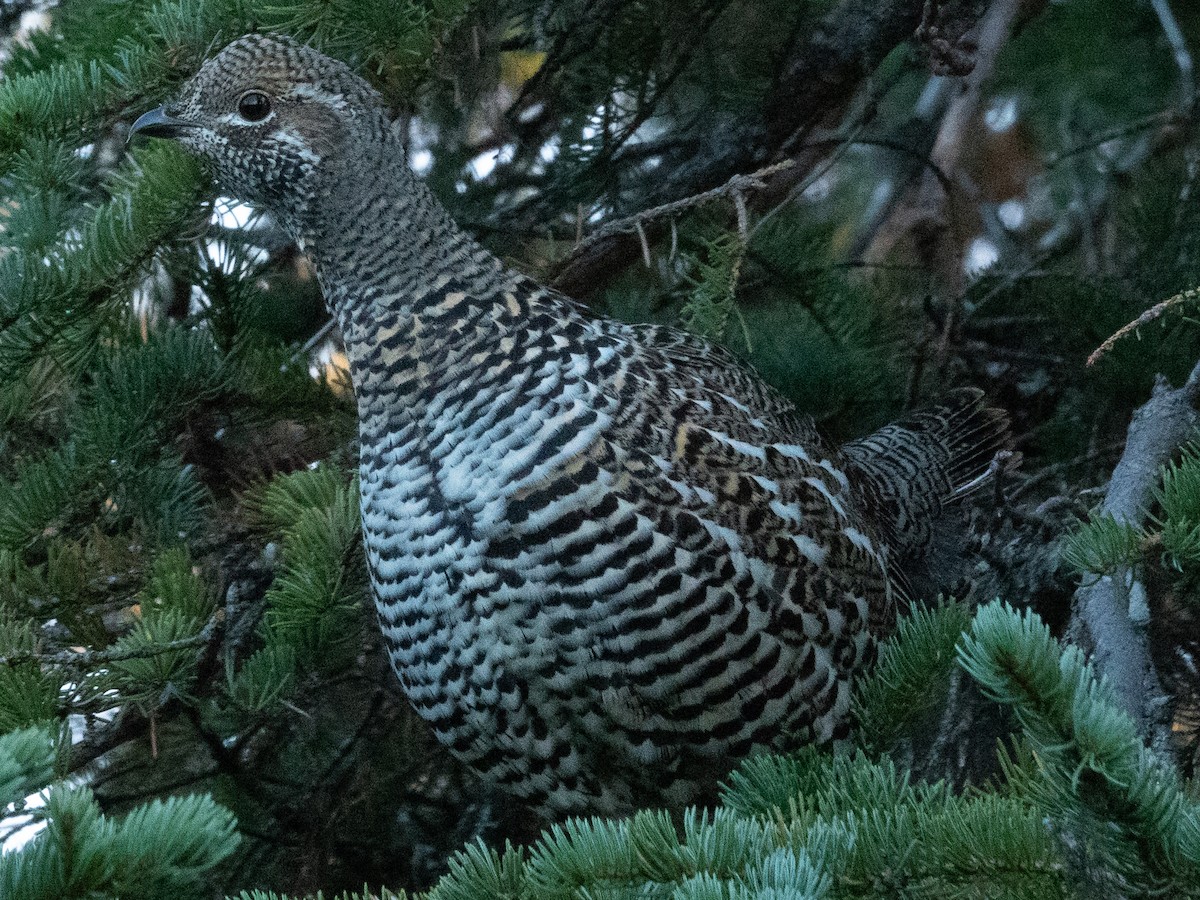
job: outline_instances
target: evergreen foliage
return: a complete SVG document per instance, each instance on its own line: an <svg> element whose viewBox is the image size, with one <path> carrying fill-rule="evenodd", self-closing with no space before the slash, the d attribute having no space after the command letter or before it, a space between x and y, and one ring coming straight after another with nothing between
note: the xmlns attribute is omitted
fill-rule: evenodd
<svg viewBox="0 0 1200 900"><path fill-rule="evenodd" d="M1195 143L1171 45L1152 4L1073 0L1024 11L983 86L957 154L946 154L948 81L930 80L929 61L953 36L954 21L919 22L905 4L774 0L397 0L60 0L46 30L5 42L0 97L0 813L34 837L0 856L0 898L230 896L259 900L380 882L457 900L488 897L1092 897L1197 895L1200 831L1189 744L1174 758L1146 747L1079 650L1056 640L1071 585L1026 579L1021 559L1045 555L1092 576L1128 568L1169 577L1154 606L1194 608L1200 563L1200 451L1190 445L1162 474L1152 521L1142 528L1100 516L1073 530L1052 510L1081 514L1080 490L1105 482L1130 413L1160 372L1180 383L1200 353L1191 300L1200 278L1200 212ZM1011 603L912 605L856 688L851 746L754 757L731 774L716 809L559 823L525 847L495 835L493 803L414 720L388 670L368 604L352 458L355 412L311 272L270 221L216 196L195 158L165 142L124 142L131 119L168 96L212 49L251 29L285 31L345 60L373 82L410 136L410 160L459 219L508 262L583 296L597 312L682 326L728 345L836 439L859 435L954 384L979 384L1012 412L1031 476L962 552L967 575L938 555L911 595L932 597L967 580ZM904 754L962 715L991 768L913 774ZM1111 334L1169 296L1167 306L1086 370L1082 361ZM1197 45L1200 11L1171 1L1188 47ZM1000 258L978 278L963 273L977 239ZM962 684L991 699L966 712L956 697ZM1161 659L1191 658L1184 627ZM365 889L342 898L407 896Z"/></svg>
<svg viewBox="0 0 1200 900"><path fill-rule="evenodd" d="M6 807L21 800L33 789L50 781L53 775L54 753L54 736L47 728L32 727L20 729L7 729L0 737L0 802Z"/></svg>
<svg viewBox="0 0 1200 900"><path fill-rule="evenodd" d="M265 652L277 659L279 653L293 653L306 668L334 672L345 669L347 652L353 649L356 621L360 618L359 604L366 590L365 567L361 559L361 529L356 478L349 486L339 471L326 467L277 479L266 488L258 505L262 518L282 530L284 547L289 557L266 596Z"/></svg>
<svg viewBox="0 0 1200 900"><path fill-rule="evenodd" d="M1118 521L1108 514L1097 515L1070 533L1065 539L1062 558L1064 562L1085 575L1105 575L1127 567L1153 565L1160 556L1185 586L1191 584L1200 570L1200 451L1193 442L1181 448L1179 458L1162 467L1154 498L1157 510L1151 527L1143 529ZM1193 597L1192 591L1185 589L1185 597Z"/></svg>
<svg viewBox="0 0 1200 900"><path fill-rule="evenodd" d="M1062 648L1037 618L992 604L978 612L972 632L961 651L962 663L990 696L1012 707L1030 743L1037 770L1023 775L1009 771L1011 785L1029 792L1051 816L1057 828L1073 834L1087 880L1119 880L1121 888L1150 892L1169 884L1172 891L1187 892L1196 883L1199 845L1195 844L1200 808L1180 783L1175 768L1143 746L1129 717L1116 706L1102 681L1097 681L1078 647Z"/></svg>
<svg viewBox="0 0 1200 900"><path fill-rule="evenodd" d="M1005 783L957 794L944 782L915 784L884 754L836 754L810 747L790 756L756 756L732 774L720 809L707 812L688 810L678 828L667 813L646 811L624 821L574 819L548 830L531 849L492 850L481 844L469 846L451 861L449 874L427 895L432 900L472 900L476 898L669 897L997 897L1194 896L1200 860L1200 806L1167 762L1142 746L1131 723L1075 647L1063 647L1035 615L994 602L978 610L965 630L950 631L963 617L962 608L951 604L914 612L884 649L885 670L913 673L928 650L957 642L959 663L989 696L1012 708L1019 726L1020 759L1008 756ZM857 697L860 720L881 721L891 697L869 680Z"/></svg>
<svg viewBox="0 0 1200 900"><path fill-rule="evenodd" d="M61 785L49 791L43 813L49 826L20 852L0 856L0 889L5 897L20 900L106 896L168 898L199 891L206 872L236 849L238 839L232 816L210 798L196 796L152 801L115 822L102 814L89 789Z"/></svg>
<svg viewBox="0 0 1200 900"><path fill-rule="evenodd" d="M1119 568L1133 564L1140 559L1146 537L1142 530L1123 522L1119 522L1110 514L1102 514L1093 518L1073 532L1066 539L1062 558L1066 564L1083 573L1110 574Z"/></svg>
<svg viewBox="0 0 1200 900"><path fill-rule="evenodd" d="M963 604L944 602L933 608L916 607L898 623L894 639L882 644L875 667L859 682L855 695L855 715L858 731L867 747L881 752L893 746L901 734L926 713L942 705L955 662L956 649L960 636L970 625L970 612Z"/></svg>
<svg viewBox="0 0 1200 900"><path fill-rule="evenodd" d="M1170 463L1162 472L1162 484L1156 496L1161 508L1162 544L1173 565L1179 569L1200 564L1200 449L1193 444L1184 447L1179 461Z"/></svg>

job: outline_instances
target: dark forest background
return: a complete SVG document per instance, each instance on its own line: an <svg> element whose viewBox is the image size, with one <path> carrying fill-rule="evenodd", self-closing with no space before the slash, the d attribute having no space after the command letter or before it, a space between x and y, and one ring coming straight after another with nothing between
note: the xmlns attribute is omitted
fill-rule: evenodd
<svg viewBox="0 0 1200 900"><path fill-rule="evenodd" d="M0 1L0 858L0 898L221 896L247 891L427 890L439 897L1187 897L1200 883L1200 803L1192 779L1200 748L1200 449L1193 443L1200 378L1200 136L1196 123L1200 6L1182 0L328 0ZM456 766L410 712L379 648L359 545L354 407L339 346L308 264L267 216L215 193L201 165L167 142L125 140L133 118L166 98L211 52L252 29L287 32L353 65L382 92L408 137L409 162L465 226L512 265L615 318L671 323L727 345L814 418L833 442L859 436L959 385L977 385L1012 417L1018 453L968 505L955 510L914 582L920 598L859 687L853 747L754 761L733 774L719 811L563 825L523 851L498 799Z"/></svg>

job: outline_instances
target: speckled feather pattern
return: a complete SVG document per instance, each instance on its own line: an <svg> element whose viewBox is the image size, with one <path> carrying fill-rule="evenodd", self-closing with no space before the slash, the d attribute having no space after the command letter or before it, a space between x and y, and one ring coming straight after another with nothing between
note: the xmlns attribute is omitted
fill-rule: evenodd
<svg viewBox="0 0 1200 900"><path fill-rule="evenodd" d="M943 500L981 474L1004 439L1004 423L971 391L839 451L825 446L808 421L727 352L675 329L612 322L508 269L457 227L405 165L403 147L374 92L347 68L291 41L251 35L223 50L188 83L171 113L198 125L180 138L210 160L225 188L267 207L310 255L346 343L359 411L363 530L378 615L394 669L415 709L456 756L548 817L585 812L614 814L649 805L677 806L706 797L737 759L757 750L832 739L846 733L851 678L873 655L872 621L882 621L893 600L895 558L917 552ZM236 121L236 99L251 88L272 97L272 114L259 124Z"/></svg>

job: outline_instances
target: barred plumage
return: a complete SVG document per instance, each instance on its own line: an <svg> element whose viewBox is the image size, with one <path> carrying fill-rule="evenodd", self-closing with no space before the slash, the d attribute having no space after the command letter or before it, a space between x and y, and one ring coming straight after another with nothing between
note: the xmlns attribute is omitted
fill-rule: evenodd
<svg viewBox="0 0 1200 900"><path fill-rule="evenodd" d="M1002 417L983 408L978 392L959 392L945 405L835 451L785 401L722 349L670 328L607 321L507 268L457 228L405 165L403 148L374 92L345 67L286 39L250 35L206 63L174 104L140 119L134 130L177 138L212 161L225 188L269 208L311 256L345 340L359 407L363 530L379 618L396 672L415 708L449 748L486 777L551 816L583 812L616 813L651 804L678 806L706 795L737 758L761 748L835 738L845 732L851 678L873 652L868 619L881 619L894 598L894 557L916 552L940 503L980 476L1007 434Z"/></svg>

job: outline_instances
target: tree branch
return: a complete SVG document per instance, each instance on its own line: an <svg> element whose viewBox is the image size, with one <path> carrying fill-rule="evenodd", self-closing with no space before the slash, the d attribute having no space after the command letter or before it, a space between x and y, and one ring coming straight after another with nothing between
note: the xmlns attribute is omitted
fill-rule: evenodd
<svg viewBox="0 0 1200 900"><path fill-rule="evenodd" d="M749 174L735 175L721 186L687 197L657 206L605 225L585 238L573 249L571 257L562 264L564 269L571 267L571 258L585 256L597 245L609 238L619 235L637 235L646 225L659 219L671 216L718 198L735 197L749 191L761 190L766 187L765 179L794 166L793 160L785 160Z"/></svg>
<svg viewBox="0 0 1200 900"><path fill-rule="evenodd" d="M1076 642L1091 644L1096 670L1108 679L1121 706L1132 716L1142 736L1158 749L1165 749L1170 735L1161 717L1166 697L1149 649L1146 628L1149 619L1144 586L1134 571L1125 569L1083 584L1075 594L1069 631ZM1114 469L1101 510L1119 522L1140 527L1147 517L1161 468L1197 425L1198 418L1194 405L1200 390L1200 366L1198 362L1183 387L1173 390L1160 375L1150 399L1133 414L1124 452Z"/></svg>
<svg viewBox="0 0 1200 900"><path fill-rule="evenodd" d="M1170 309L1183 303L1200 299L1200 288L1183 291L1151 307L1104 340L1089 356L1086 362L1086 366L1092 366L1101 358L1113 349L1118 342L1141 327L1150 323L1159 318Z"/></svg>
<svg viewBox="0 0 1200 900"><path fill-rule="evenodd" d="M1193 60L1184 35L1172 11L1168 0L1151 0L1151 6L1159 20L1180 74L1179 96L1179 107L1184 114L1190 114L1196 104L1196 80Z"/></svg>
<svg viewBox="0 0 1200 900"><path fill-rule="evenodd" d="M861 84L897 46L912 36L922 20L922 3L909 0L842 0L791 50L765 102L763 117L729 122L715 130L707 153L698 158L664 160L665 175L656 194L662 203L701 194L787 153L796 164L790 174L800 180L825 157L824 146L800 148L814 129L825 128L834 133ZM574 253L557 266L550 282L553 288L582 299L599 290L642 254L637 232L609 234L593 242L586 253ZM975 8L974 0L957 0L946 7L965 10Z"/></svg>
<svg viewBox="0 0 1200 900"><path fill-rule="evenodd" d="M70 650L48 653L20 652L0 657L0 667L13 667L28 663L79 668L89 668L99 664L130 659L148 658L165 653L205 645L210 638L213 622L197 635L157 645L127 650Z"/></svg>
<svg viewBox="0 0 1200 900"><path fill-rule="evenodd" d="M89 668L100 664L131 659L148 658L182 649L204 646L212 639L217 629L218 620L213 616L199 633L189 637L151 646L125 650L69 650L46 653L30 652L21 652L0 656L0 667L12 667L29 663L78 668Z"/></svg>

